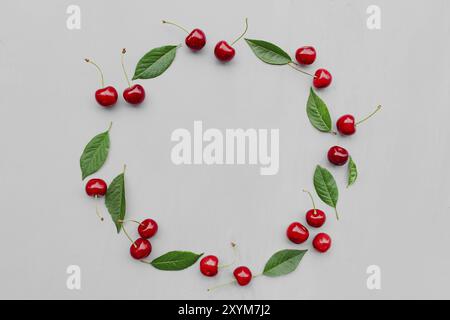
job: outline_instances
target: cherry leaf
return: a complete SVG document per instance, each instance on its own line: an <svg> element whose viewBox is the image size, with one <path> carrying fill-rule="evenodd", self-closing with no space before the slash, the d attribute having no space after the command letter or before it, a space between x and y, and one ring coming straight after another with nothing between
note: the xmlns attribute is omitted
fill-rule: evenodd
<svg viewBox="0 0 450 320"><path fill-rule="evenodd" d="M82 181L88 176L98 171L102 167L106 160L109 152L110 142L109 135L110 127L107 131L99 134L94 137L90 141L86 146L80 158L80 166L82 173Z"/></svg>
<svg viewBox="0 0 450 320"><path fill-rule="evenodd" d="M157 258L150 262L151 265L157 269L167 271L176 271L183 270L191 266L196 263L199 258L204 254L197 254L192 252L184 251L171 251Z"/></svg>
<svg viewBox="0 0 450 320"><path fill-rule="evenodd" d="M264 276L274 277L286 275L296 270L300 262L308 250L296 250L288 249L279 251L272 256L268 261L265 266L263 273Z"/></svg>
<svg viewBox="0 0 450 320"><path fill-rule="evenodd" d="M169 45L153 49L143 56L138 63L136 67L134 77L133 75L133 80L140 79L149 79L154 78L159 76L167 70L170 66L175 58L178 46L173 45Z"/></svg>
<svg viewBox="0 0 450 320"><path fill-rule="evenodd" d="M247 43L256 56L261 60L266 63L274 65L284 65L288 64L293 61L290 56L284 51L279 47L267 41L250 39L244 39Z"/></svg>
<svg viewBox="0 0 450 320"><path fill-rule="evenodd" d="M338 203L339 193L337 185L335 180L332 174L326 169L320 166L317 166L314 175L314 186L317 193L321 200L327 204L335 209L337 219L339 219L338 213L336 208Z"/></svg>
<svg viewBox="0 0 450 320"><path fill-rule="evenodd" d="M349 158L348 171L348 183L347 187L349 187L355 183L357 179L358 175L358 173L356 165L352 157Z"/></svg>
<svg viewBox="0 0 450 320"><path fill-rule="evenodd" d="M117 229L117 233L120 233L124 219L125 219L126 211L125 183L125 171L116 177L111 183L108 188L105 199L105 204L112 219L115 224Z"/></svg>
<svg viewBox="0 0 450 320"><path fill-rule="evenodd" d="M307 107L306 109L308 117L311 123L314 127L320 131L325 132L331 132L332 128L332 124L330 115L327 106L323 100L316 94L311 87L309 97L307 103Z"/></svg>

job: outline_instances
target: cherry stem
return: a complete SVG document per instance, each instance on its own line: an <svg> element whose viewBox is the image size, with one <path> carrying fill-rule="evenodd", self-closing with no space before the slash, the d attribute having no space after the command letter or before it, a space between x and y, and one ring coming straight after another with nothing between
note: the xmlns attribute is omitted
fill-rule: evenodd
<svg viewBox="0 0 450 320"><path fill-rule="evenodd" d="M339 220L339 215L336 207L334 207L335 212L337 220Z"/></svg>
<svg viewBox="0 0 450 320"><path fill-rule="evenodd" d="M103 222L104 220L103 216L101 215L98 203L97 201L96 206L96 213L100 220ZM98 199L98 196L95 196L95 199Z"/></svg>
<svg viewBox="0 0 450 320"><path fill-rule="evenodd" d="M128 220L118 220L119 223L124 224L128 222L132 222L137 224L139 225L143 225L143 224L135 220L130 219Z"/></svg>
<svg viewBox="0 0 450 320"><path fill-rule="evenodd" d="M218 285L207 289L208 292L224 287L231 285L237 282L236 280L232 280L232 281L226 283L220 284Z"/></svg>
<svg viewBox="0 0 450 320"><path fill-rule="evenodd" d="M308 191L304 189L302 191L308 194L312 202L314 210L314 212L317 216L317 211L314 199L311 193Z"/></svg>
<svg viewBox="0 0 450 320"><path fill-rule="evenodd" d="M364 122L370 118L374 115L379 111L381 110L382 106L380 105L378 105L376 109L373 112L363 119L355 123L357 124L354 125L358 125Z"/></svg>
<svg viewBox="0 0 450 320"><path fill-rule="evenodd" d="M236 263L237 259L237 255L236 244L233 242L231 242L231 244L233 251L233 259L231 263L223 265L219 265L219 269L222 269L227 268Z"/></svg>
<svg viewBox="0 0 450 320"><path fill-rule="evenodd" d="M122 229L124 232L124 233L126 236L130 241L135 248L137 248L137 246L128 233L122 222L119 223L122 223Z"/></svg>
<svg viewBox="0 0 450 320"><path fill-rule="evenodd" d="M127 73L126 70L124 63L124 57L126 53L126 48L123 48L122 50L121 59L121 63L123 71L125 77L129 87L131 87L131 83L130 81Z"/></svg>
<svg viewBox="0 0 450 320"><path fill-rule="evenodd" d="M162 21L163 24L167 24L175 26L189 34L189 31L185 28L177 24L166 20L162 20Z"/></svg>
<svg viewBox="0 0 450 320"><path fill-rule="evenodd" d="M231 47L232 46L240 40L246 33L248 29L248 18L246 18L245 21L245 29L243 33L234 41L231 43Z"/></svg>
<svg viewBox="0 0 450 320"><path fill-rule="evenodd" d="M300 66L295 63L291 62L287 64L295 70L311 77L316 78L316 76L312 74L301 69Z"/></svg>
<svg viewBox="0 0 450 320"><path fill-rule="evenodd" d="M101 80L102 88L106 87L105 86L104 77L103 73L101 69L96 63L91 60L87 58L86 57L85 62L86 62L91 64L96 67L99 72L101 76Z"/></svg>
<svg viewBox="0 0 450 320"><path fill-rule="evenodd" d="M111 129L113 124L113 122L111 121L109 126L107 130L108 133Z"/></svg>

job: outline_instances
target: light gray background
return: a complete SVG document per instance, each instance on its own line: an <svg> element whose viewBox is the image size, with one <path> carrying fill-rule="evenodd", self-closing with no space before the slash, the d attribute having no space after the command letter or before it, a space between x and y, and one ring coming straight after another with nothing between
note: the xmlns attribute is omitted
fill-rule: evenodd
<svg viewBox="0 0 450 320"><path fill-rule="evenodd" d="M3 0L0 12L0 195L1 229L0 298L139 298L148 299L179 298L234 299L383 298L449 298L450 269L449 148L449 1L355 1L296 1L292 0L216 1L33 1ZM98 175L109 181L127 164L128 216L138 219L150 216L159 221L160 231L153 241L153 258L169 250L183 249L216 254L226 261L231 259L230 240L239 243L240 261L258 272L272 253L282 248L296 248L284 238L285 227L294 220L304 221L304 213L311 204L300 188L312 189L312 174L316 164L328 166L325 156L330 145L339 144L349 149L359 167L360 179L352 189L345 190L346 169L332 169L341 188L340 211L343 219L337 224L331 209L321 203L330 218L322 230L331 234L335 245L326 256L310 251L294 274L278 279L260 278L244 289L233 286L207 294L206 288L231 279L227 270L216 279L204 279L195 267L182 272L165 273L131 260L128 253L129 243L122 235L117 236L109 219L101 225L94 213L95 201L85 196L78 161L83 147L92 136L105 129L110 121L115 121L111 132L112 146L109 159ZM381 102L385 109L353 137L344 139L315 131L308 122L304 109L311 80L287 67L271 67L257 60L243 41L236 45L236 59L227 65L218 64L212 52L214 43L222 39L232 40L242 31L244 17L250 18L248 37L271 40L292 53L301 45L312 44L318 49L318 59L313 68L324 66L334 74L333 86L319 93L328 103L334 119L347 112L362 118ZM202 120L206 128L280 128L280 170L277 176L260 176L257 166L175 166L170 162L171 132L179 127L192 130L193 120ZM122 90L126 86L120 67L120 49L128 47L126 62L130 73L140 56L153 47L182 42L185 36L176 29L159 23L162 18L174 20L190 28L199 27L206 31L209 43L199 55L181 48L172 67L158 79L141 81L148 93L147 103L136 109L121 102L110 112L95 105L93 94L99 85L96 70L82 62L84 57L92 57L103 67L107 82ZM82 30L73 32L66 29L66 7L76 3L82 8ZM82 291L71 291L66 288L66 268L73 263L82 267ZM373 3L382 8L382 31L371 31L366 28L366 8ZM366 268L374 263L382 269L382 291L368 291ZM298 248L311 248L309 243Z"/></svg>

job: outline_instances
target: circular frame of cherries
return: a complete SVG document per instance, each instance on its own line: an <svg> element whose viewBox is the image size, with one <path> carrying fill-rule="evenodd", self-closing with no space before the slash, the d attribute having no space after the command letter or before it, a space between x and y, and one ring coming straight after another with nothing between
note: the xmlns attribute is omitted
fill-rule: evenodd
<svg viewBox="0 0 450 320"><path fill-rule="evenodd" d="M86 183L85 190L88 196L96 198L105 198L105 203L119 234L122 230L131 243L130 250L131 257L144 263L151 264L157 269L173 271L185 269L195 264L200 257L199 270L205 277L215 277L220 270L232 266L236 261L236 243L231 243L234 254L234 262L221 266L218 256L198 254L187 251L171 251L151 261L146 260L152 252L152 246L149 240L158 232L158 225L156 221L149 218L141 221L125 219L126 209L125 186L125 166L123 172L114 179L109 187L103 179L93 178ZM316 61L317 51L313 46L304 46L296 49L294 62L288 54L275 44L261 40L245 39L255 55L263 62L273 65L287 65L300 72L311 77L313 88L322 89L331 85L333 77L328 70L321 68L311 75L302 66L312 65ZM256 275L246 266L236 267L233 272L234 278L231 282L213 287L208 290L235 283L241 286L247 286L253 278L262 275L273 277L289 274L296 269L307 250L296 250L286 249L273 254L266 264L262 273ZM181 45L169 45L153 49L143 56L138 63L132 80L156 78L166 71L172 63ZM98 171L104 164L108 155L110 142L109 136L111 125L107 131L96 135L86 146L80 159L83 180ZM339 216L336 208L338 199L338 189L332 175L327 169L317 166L314 176L314 186L319 197L327 204L335 209L337 220ZM335 134L331 127L331 120L327 106L312 88L307 105L307 114L313 126L320 131ZM358 174L355 163L346 149L340 146L332 146L326 155L330 163L336 166L343 166L349 162L348 187L355 182ZM105 86L104 76L100 66L90 59L84 59L97 69L101 77L101 88L95 92L95 98L98 104L109 109L118 102L118 91L112 86ZM131 83L124 64L126 49L122 49L121 62L123 72L128 86L123 92L124 100L135 107L139 105L147 98L143 85ZM196 28L191 31L175 23L163 20L163 23L175 26L186 33L185 45L193 51L202 50L206 44L206 34L200 29ZM219 61L227 63L234 59L236 52L234 46L248 31L248 22L245 18L245 31L231 43L221 40L215 45L214 54ZM371 117L382 108L378 106L374 112L360 121L356 121L354 116L349 114L340 117L336 123L337 130L343 137L355 134L357 126ZM306 223L313 228L320 228L325 224L327 217L324 211L317 208L311 191L303 190L309 196L313 208L306 212ZM300 222L293 222L287 227L286 236L293 244L304 244L310 236L308 228ZM322 232L313 237L312 246L318 253L325 253L331 248L332 240L328 234ZM139 237L134 241L125 227L126 222L136 224ZM97 205L96 212L101 221L104 220Z"/></svg>

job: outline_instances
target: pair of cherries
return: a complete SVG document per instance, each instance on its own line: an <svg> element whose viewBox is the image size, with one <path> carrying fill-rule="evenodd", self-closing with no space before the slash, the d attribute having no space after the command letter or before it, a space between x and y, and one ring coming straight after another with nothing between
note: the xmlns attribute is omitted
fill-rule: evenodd
<svg viewBox="0 0 450 320"><path fill-rule="evenodd" d="M338 130L340 134L347 136L355 134L357 125L358 125L369 119L371 117L381 109L381 106L378 106L374 112L373 112L365 118L360 121L356 122L354 116L349 114L343 116L339 118L336 124ZM338 146L334 146L329 149L327 156L329 161L333 164L338 166L342 166L346 164L349 158L349 152L345 148Z"/></svg>
<svg viewBox="0 0 450 320"><path fill-rule="evenodd" d="M132 220L128 220L138 224L138 232L140 236L136 241L133 241L129 235L124 227L123 228L126 235L132 243L130 249L130 253L133 258L138 260L143 259L149 256L152 250L152 246L148 239L152 237L157 233L158 229L158 224L152 219L146 219L141 222L139 222ZM85 190L88 196L98 198L105 196L107 192L107 185L105 181L97 178L93 178L86 183ZM102 221L104 220L100 213L97 207L97 214ZM127 221L118 221L123 224Z"/></svg>
<svg viewBox="0 0 450 320"><path fill-rule="evenodd" d="M162 22L166 24L174 25L188 34L185 39L185 43L190 49L194 51L198 51L202 49L206 44L206 36L204 32L200 29L196 28L191 31L189 31L185 28L175 23L168 21L163 20ZM224 40L219 41L215 46L214 53L217 59L223 62L227 62L232 60L236 53L236 51L233 46L245 35L248 29L248 21L246 18L245 23L245 29L243 33L235 40L230 44Z"/></svg>
<svg viewBox="0 0 450 320"><path fill-rule="evenodd" d="M295 55L296 61L301 65L310 65L314 63L317 57L317 53L314 47L310 46L303 46L305 47L298 48ZM332 81L332 76L330 72L325 69L321 68L317 70L313 76L313 86L319 89L328 87ZM299 70L300 71L306 73L306 72ZM309 73L306 74L310 75Z"/></svg>
<svg viewBox="0 0 450 320"><path fill-rule="evenodd" d="M118 100L118 94L116 89L112 86L105 86L104 76L102 70L96 63L89 59L85 59L86 62L91 64L96 67L100 74L101 78L101 88L95 92L95 98L98 104L106 108L110 108L116 104ZM144 89L141 85L137 84L132 84L130 81L124 65L124 56L126 52L126 48L122 49L121 61L122 67L128 86L123 92L123 97L125 101L132 105L138 105L142 103L145 99L146 94Z"/></svg>
<svg viewBox="0 0 450 320"><path fill-rule="evenodd" d="M200 270L202 274L208 277L213 277L218 274L219 266L219 261L217 257L213 255L210 255L203 258L200 262ZM241 286L246 286L251 282L252 278L252 273L248 267L244 266L240 266L234 269L233 274L235 278L237 283Z"/></svg>
<svg viewBox="0 0 450 320"><path fill-rule="evenodd" d="M129 220L129 222L133 222L139 225L137 230L140 237L135 241L133 241L123 226L123 229L126 235L132 243L130 247L130 254L134 259L139 260L143 259L149 256L152 250L152 246L149 240L152 237L157 233L158 229L158 224L152 219L146 219L140 222L133 220ZM128 221L121 221L122 224Z"/></svg>
<svg viewBox="0 0 450 320"><path fill-rule="evenodd" d="M306 242L309 238L309 231L304 225L299 222L292 222L288 227L286 233L287 236L290 241L296 244L300 244ZM323 226L326 220L326 214L322 210L316 209L315 203L313 198L310 192L304 190L310 197L314 208L306 212L306 220L309 225L314 228L319 228ZM313 246L318 252L325 253L330 249L332 242L331 238L328 234L324 233L318 233L313 240Z"/></svg>
<svg viewBox="0 0 450 320"><path fill-rule="evenodd" d="M220 266L219 264L219 260L217 256L213 255L209 255L202 258L199 265L200 267L200 271L204 276L209 277L213 277L217 275L220 268L224 268L230 265ZM233 270L233 275L236 281L240 286L244 286L248 285L251 281L253 276L251 271L248 267L244 266L239 266ZM233 242L232 245L233 249L235 249L235 245Z"/></svg>

